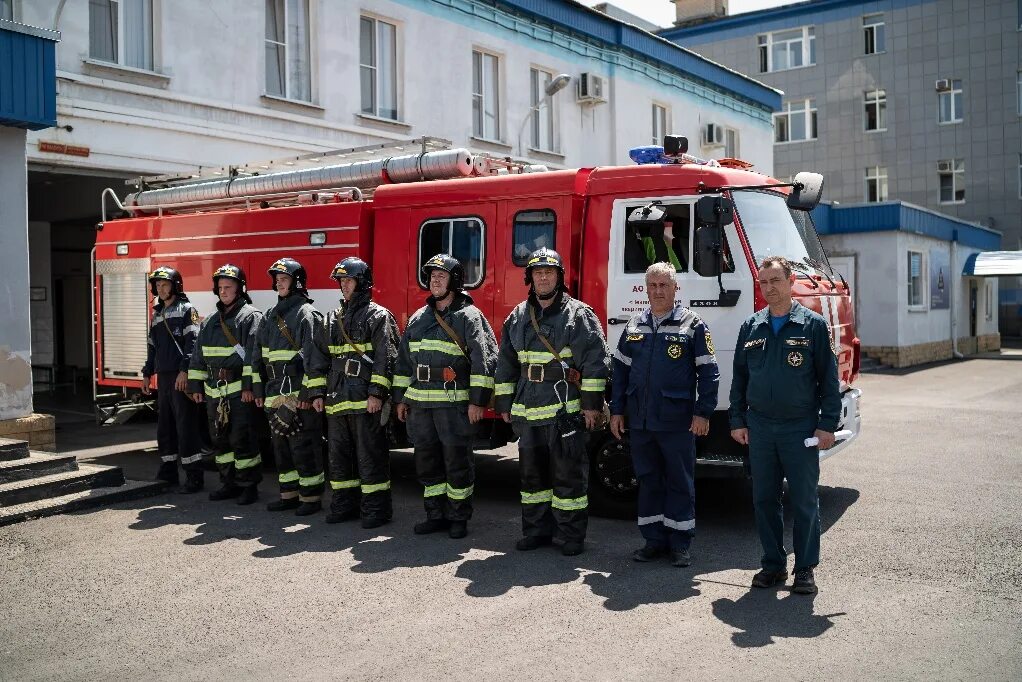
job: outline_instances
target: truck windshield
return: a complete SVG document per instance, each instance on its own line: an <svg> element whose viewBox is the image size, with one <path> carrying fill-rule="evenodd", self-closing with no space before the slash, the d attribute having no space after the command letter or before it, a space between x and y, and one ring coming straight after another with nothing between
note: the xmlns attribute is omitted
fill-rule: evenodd
<svg viewBox="0 0 1022 682"><path fill-rule="evenodd" d="M794 263L806 263L829 270L829 264L809 212L790 210L783 195L774 192L756 191L733 191L733 197L737 214L747 236L755 261L759 262L769 256L781 256Z"/></svg>

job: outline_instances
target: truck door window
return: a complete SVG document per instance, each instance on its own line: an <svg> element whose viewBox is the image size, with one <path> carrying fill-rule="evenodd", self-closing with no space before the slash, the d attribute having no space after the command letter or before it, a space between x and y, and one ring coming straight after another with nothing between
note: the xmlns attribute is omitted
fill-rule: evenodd
<svg viewBox="0 0 1022 682"><path fill-rule="evenodd" d="M440 253L446 253L451 255L463 264L465 271L465 288L473 288L479 286L483 279L485 246L483 221L476 217L448 218L427 220L421 225L419 237L417 278L421 287L428 288L422 278L421 267L430 257Z"/></svg>
<svg viewBox="0 0 1022 682"><path fill-rule="evenodd" d="M671 262L677 272L688 272L688 266L691 214L691 204L676 204L663 207L665 211L663 219L659 224L649 225L640 230L627 223L627 216L642 207L635 207L628 209L624 234L624 270L626 274L644 273L648 266L656 262Z"/></svg>
<svg viewBox="0 0 1022 682"><path fill-rule="evenodd" d="M539 249L545 247L555 249L555 237L556 215L552 209L520 211L514 216L513 227L512 259L515 266L524 267L530 254Z"/></svg>

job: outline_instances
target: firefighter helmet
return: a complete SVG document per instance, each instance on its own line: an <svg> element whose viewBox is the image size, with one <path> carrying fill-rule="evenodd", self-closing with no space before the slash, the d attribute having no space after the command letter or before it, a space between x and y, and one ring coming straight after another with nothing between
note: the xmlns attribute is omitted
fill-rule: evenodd
<svg viewBox="0 0 1022 682"><path fill-rule="evenodd" d="M175 296L184 296L182 276L177 270L168 266L159 266L150 273L148 278L151 293L155 298L157 295L156 282L160 280L168 281L172 283L173 287L172 291Z"/></svg>
<svg viewBox="0 0 1022 682"><path fill-rule="evenodd" d="M434 256L425 262L421 269L422 276L427 285L430 277L431 271L437 269L450 273L450 281L448 285L448 292L455 291L461 291L464 286L464 267L459 261L450 255L441 253Z"/></svg>
<svg viewBox="0 0 1022 682"><path fill-rule="evenodd" d="M239 286L239 297L243 298L246 302L251 303L252 301L247 291L246 286L247 282L245 273L241 267L231 264L224 264L217 269L212 275L213 289L213 293L218 295L218 280L225 277L236 281Z"/></svg>
<svg viewBox="0 0 1022 682"><path fill-rule="evenodd" d="M565 270L564 270L562 257L555 251L546 247L542 247L531 254L526 264L524 280L527 285L532 285L532 270L536 267L555 267L558 271L558 281L559 287L563 288Z"/></svg>
<svg viewBox="0 0 1022 682"><path fill-rule="evenodd" d="M273 263L267 271L271 279L271 287L276 287L276 282L275 278L277 274L286 274L293 278L293 291L290 293L299 293L307 297L306 285L307 279L306 269L295 259L288 257L284 257L279 259Z"/></svg>
<svg viewBox="0 0 1022 682"><path fill-rule="evenodd" d="M340 283L340 279L347 277L356 280L356 291L360 292L371 289L373 285L373 280L372 271L369 265L359 258L355 257L348 257L337 263L332 271L331 278Z"/></svg>

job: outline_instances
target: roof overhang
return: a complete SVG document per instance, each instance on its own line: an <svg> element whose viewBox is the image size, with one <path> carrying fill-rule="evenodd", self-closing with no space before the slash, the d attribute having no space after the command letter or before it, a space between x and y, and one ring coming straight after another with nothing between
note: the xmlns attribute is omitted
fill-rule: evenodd
<svg viewBox="0 0 1022 682"><path fill-rule="evenodd" d="M964 264L963 275L970 276L985 277L1008 276L1022 276L1022 251L990 251L976 253L969 256Z"/></svg>

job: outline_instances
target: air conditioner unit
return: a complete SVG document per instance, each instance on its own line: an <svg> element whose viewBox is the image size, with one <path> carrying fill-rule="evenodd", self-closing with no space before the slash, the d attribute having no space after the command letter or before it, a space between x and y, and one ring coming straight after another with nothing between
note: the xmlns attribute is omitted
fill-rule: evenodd
<svg viewBox="0 0 1022 682"><path fill-rule="evenodd" d="M723 126L717 123L709 123L705 125L703 133L703 146L708 147L723 146L725 139L725 130Z"/></svg>
<svg viewBox="0 0 1022 682"><path fill-rule="evenodd" d="M936 81L935 86L936 91L943 92L950 91L952 86L952 81L949 79L941 79Z"/></svg>
<svg viewBox="0 0 1022 682"><path fill-rule="evenodd" d="M580 73L577 83L577 94L576 99L578 103L601 103L606 102L605 87L605 80L603 77L587 72Z"/></svg>
<svg viewBox="0 0 1022 682"><path fill-rule="evenodd" d="M951 161L945 161L938 161L937 166L938 172L952 172L952 165Z"/></svg>

